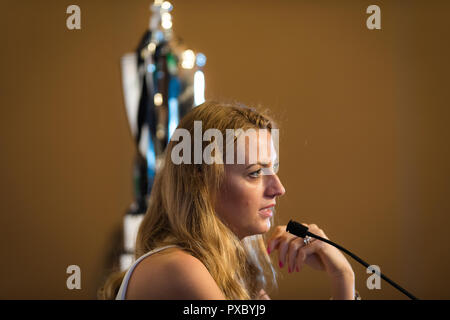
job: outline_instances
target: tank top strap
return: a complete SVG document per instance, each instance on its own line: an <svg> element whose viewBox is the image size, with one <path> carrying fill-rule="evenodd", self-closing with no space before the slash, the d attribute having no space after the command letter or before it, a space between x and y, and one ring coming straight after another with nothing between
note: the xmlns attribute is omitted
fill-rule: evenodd
<svg viewBox="0 0 450 320"><path fill-rule="evenodd" d="M144 259L152 254L156 253L165 249L175 247L179 247L176 245L169 245L157 248L156 248L146 253L137 259L130 267L126 273L120 287L116 297L116 300L125 300L126 293L129 280L132 274L132 273L138 264Z"/></svg>

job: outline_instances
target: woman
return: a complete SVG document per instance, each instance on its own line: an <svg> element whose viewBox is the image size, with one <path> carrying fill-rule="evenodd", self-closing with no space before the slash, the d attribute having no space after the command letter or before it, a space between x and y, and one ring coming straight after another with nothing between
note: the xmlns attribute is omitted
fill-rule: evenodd
<svg viewBox="0 0 450 320"><path fill-rule="evenodd" d="M336 248L317 240L309 243L285 231L285 226L277 226L270 239L265 239L273 220L273 209L277 198L284 194L285 190L276 173L277 166L276 151L271 133L275 132L275 125L269 117L250 108L237 104L225 104L214 102L207 102L195 108L182 119L177 130L186 129L191 137L197 137L194 130L201 120L202 130L217 129L225 137L228 129L251 132L242 145L239 135L230 141L224 151L216 148L211 156L225 161L196 161L190 151L198 148L198 139L191 139L189 147L180 153L179 142L173 137L168 145L163 166L154 183L148 209L138 233L135 253L136 261L126 274L122 273L111 277L100 292L102 298L112 299L269 299L266 291L276 286L276 272L271 263L270 254L277 254L280 268L287 267L289 272L300 271L304 264L327 273L330 277L333 299L354 299L354 273L348 261ZM229 162L226 156L232 150L235 161L240 154L245 153L245 163L236 161ZM256 160L250 153L252 142L267 153L258 153ZM314 224L305 224L314 233L327 238L324 232ZM219 145L215 139L201 139L202 151L214 141L215 147ZM193 161L179 162L180 157Z"/></svg>

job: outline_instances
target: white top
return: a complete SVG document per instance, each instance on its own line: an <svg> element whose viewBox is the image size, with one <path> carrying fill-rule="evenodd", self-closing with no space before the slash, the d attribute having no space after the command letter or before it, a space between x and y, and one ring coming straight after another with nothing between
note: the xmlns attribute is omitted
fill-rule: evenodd
<svg viewBox="0 0 450 320"><path fill-rule="evenodd" d="M145 258L149 256L154 253L156 253L163 250L167 248L175 247L179 247L175 245L167 245L150 251L143 255L134 262L126 273L123 280L116 297L116 300L125 300L126 292L129 280L133 271L138 264L140 262Z"/></svg>

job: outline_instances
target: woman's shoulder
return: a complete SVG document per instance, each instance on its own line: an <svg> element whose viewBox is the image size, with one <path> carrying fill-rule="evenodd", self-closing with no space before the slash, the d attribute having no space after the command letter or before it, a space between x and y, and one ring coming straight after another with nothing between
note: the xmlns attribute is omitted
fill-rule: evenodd
<svg viewBox="0 0 450 320"><path fill-rule="evenodd" d="M152 254L145 258L137 265L130 278L127 290L127 299L224 299L223 295L212 277L203 263L198 259L187 252L179 248L169 248L156 253Z"/></svg>

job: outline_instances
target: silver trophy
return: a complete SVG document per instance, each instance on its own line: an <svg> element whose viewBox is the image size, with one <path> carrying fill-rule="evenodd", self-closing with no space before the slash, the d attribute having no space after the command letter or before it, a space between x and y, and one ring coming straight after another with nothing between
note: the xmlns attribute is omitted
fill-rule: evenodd
<svg viewBox="0 0 450 320"><path fill-rule="evenodd" d="M174 37L172 29L172 5L166 1L155 1L150 7L152 13L149 24L149 28L144 34L135 52L125 54L121 59L122 82L125 106L130 129L136 146L136 153L133 171L134 200L124 218L124 251L120 258L120 268L123 270L129 267L133 261L137 230L147 209L147 204L155 176L159 168L167 145L181 118L192 108L204 102L205 83L203 69L206 62L206 57L200 53L195 54L192 50L187 49L180 38Z"/></svg>

